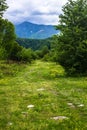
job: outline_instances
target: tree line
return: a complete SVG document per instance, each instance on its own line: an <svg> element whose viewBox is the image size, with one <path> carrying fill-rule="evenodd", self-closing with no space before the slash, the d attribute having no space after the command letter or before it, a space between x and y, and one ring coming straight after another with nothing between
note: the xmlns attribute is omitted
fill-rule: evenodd
<svg viewBox="0 0 87 130"><path fill-rule="evenodd" d="M22 38L17 38L16 41L20 44L18 45L22 46L26 48L30 48L35 51L37 50L41 50L44 46L47 46L49 50L51 48L51 44L52 38L42 39L36 39Z"/></svg>

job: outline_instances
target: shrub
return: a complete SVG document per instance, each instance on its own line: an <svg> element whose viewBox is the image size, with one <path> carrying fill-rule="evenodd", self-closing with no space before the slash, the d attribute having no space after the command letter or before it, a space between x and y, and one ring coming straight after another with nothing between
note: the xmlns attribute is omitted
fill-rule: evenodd
<svg viewBox="0 0 87 130"><path fill-rule="evenodd" d="M31 63L32 60L35 59L35 56L32 50L31 49L21 48L23 49L19 52L18 52L17 56L19 61L27 62Z"/></svg>

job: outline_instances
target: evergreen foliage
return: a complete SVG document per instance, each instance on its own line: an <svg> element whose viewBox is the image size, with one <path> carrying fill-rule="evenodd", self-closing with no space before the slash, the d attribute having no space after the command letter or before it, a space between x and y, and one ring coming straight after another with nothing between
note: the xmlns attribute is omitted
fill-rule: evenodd
<svg viewBox="0 0 87 130"><path fill-rule="evenodd" d="M62 10L63 12L64 13L59 16L60 20L60 22L58 26L57 27L61 32L61 33L58 37L58 45L57 50L58 54L57 57L57 61L64 67L66 72L70 75L74 74L78 74L83 73L83 74L87 72L87 1L85 0L75 0L77 1L72 0L68 0L67 4L64 6Z"/></svg>

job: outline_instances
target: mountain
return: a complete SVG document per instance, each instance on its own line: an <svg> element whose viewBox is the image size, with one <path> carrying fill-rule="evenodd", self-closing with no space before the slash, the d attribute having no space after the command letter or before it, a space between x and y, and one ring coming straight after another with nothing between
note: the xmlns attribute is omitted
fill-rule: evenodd
<svg viewBox="0 0 87 130"><path fill-rule="evenodd" d="M55 34L59 33L59 31L57 30L55 30L54 26L50 25L41 25L35 24L28 22L23 22L23 23L16 25L15 26L15 30L17 37L24 38L40 39L44 39L50 37Z"/></svg>

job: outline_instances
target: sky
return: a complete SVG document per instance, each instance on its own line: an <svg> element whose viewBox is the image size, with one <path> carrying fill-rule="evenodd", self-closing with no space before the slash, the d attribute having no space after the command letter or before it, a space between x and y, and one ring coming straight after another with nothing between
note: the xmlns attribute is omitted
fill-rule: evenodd
<svg viewBox="0 0 87 130"><path fill-rule="evenodd" d="M8 0L6 1L9 7L7 11L5 12L4 17L6 18L15 24L21 23L25 21L26 21L38 24L53 25L54 25L58 24L58 20L59 20L58 16L62 13L62 6L66 4L65 3L68 1L66 0Z"/></svg>

